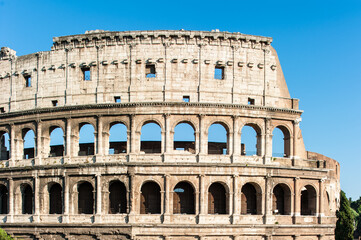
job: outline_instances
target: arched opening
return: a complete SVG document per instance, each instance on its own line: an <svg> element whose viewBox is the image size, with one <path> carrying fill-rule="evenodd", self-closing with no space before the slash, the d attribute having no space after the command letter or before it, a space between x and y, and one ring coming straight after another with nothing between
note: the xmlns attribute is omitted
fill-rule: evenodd
<svg viewBox="0 0 361 240"><path fill-rule="evenodd" d="M87 123L82 123L84 124L80 124L79 139L79 156L95 155L94 154L94 141L95 137L94 132L94 128L91 124Z"/></svg>
<svg viewBox="0 0 361 240"><path fill-rule="evenodd" d="M208 154L215 154L224 155L228 154L228 133L226 129L222 124L218 123L214 123L209 127L208 132Z"/></svg>
<svg viewBox="0 0 361 240"><path fill-rule="evenodd" d="M6 186L2 185L0 185L0 214L8 214L8 191Z"/></svg>
<svg viewBox="0 0 361 240"><path fill-rule="evenodd" d="M257 209L258 211L257 204L258 206L257 192L256 188L250 183L248 183L244 185L241 190L241 214L246 215L255 215L258 213Z"/></svg>
<svg viewBox="0 0 361 240"><path fill-rule="evenodd" d="M52 157L63 156L64 154L64 133L61 127L51 127L50 130L50 151L49 156Z"/></svg>
<svg viewBox="0 0 361 240"><path fill-rule="evenodd" d="M183 122L178 124L177 125L174 129L174 140L173 144L174 146L174 150L180 150L187 151L194 154L195 152L195 132L193 126L188 123Z"/></svg>
<svg viewBox="0 0 361 240"><path fill-rule="evenodd" d="M33 130L29 129L23 129L22 134L24 143L23 144L23 158L26 159L30 159L34 158L35 152L35 135Z"/></svg>
<svg viewBox="0 0 361 240"><path fill-rule="evenodd" d="M1 132L0 130L0 160L8 160L10 157L10 153L9 138L9 134L6 132Z"/></svg>
<svg viewBox="0 0 361 240"><path fill-rule="evenodd" d="M93 190L93 186L88 182L84 182L78 185L78 213L81 214L93 214L94 212L94 203Z"/></svg>
<svg viewBox="0 0 361 240"><path fill-rule="evenodd" d="M62 201L62 188L59 183L54 183L50 186L49 191L49 213L52 214L62 214L62 208L63 210Z"/></svg>
<svg viewBox="0 0 361 240"><path fill-rule="evenodd" d="M316 213L316 204L317 198L316 191L311 185L307 185L301 189L301 215L315 215Z"/></svg>
<svg viewBox="0 0 361 240"><path fill-rule="evenodd" d="M211 214L227 214L226 206L227 204L226 188L220 183L214 183L209 187L208 192L208 213Z"/></svg>
<svg viewBox="0 0 361 240"><path fill-rule="evenodd" d="M272 156L275 157L289 157L290 155L290 134L287 128L283 126L278 126L273 130L272 137Z"/></svg>
<svg viewBox="0 0 361 240"><path fill-rule="evenodd" d="M273 196L272 201L273 199L273 204L272 211L274 215L290 215L291 213L291 192L287 185L283 184L279 184L274 187L273 192Z"/></svg>
<svg viewBox="0 0 361 240"><path fill-rule="evenodd" d="M173 213L176 214L195 214L195 206L194 202L195 198L194 191L193 187L188 183L186 182L180 182L174 187L173 194Z"/></svg>
<svg viewBox="0 0 361 240"><path fill-rule="evenodd" d="M160 214L161 210L161 199L160 188L158 184L154 182L146 182L148 183L144 183L141 189L140 208L140 214Z"/></svg>
<svg viewBox="0 0 361 240"><path fill-rule="evenodd" d="M109 131L109 154L115 154L126 153L127 151L127 128L124 124L120 123L117 123L112 125Z"/></svg>
<svg viewBox="0 0 361 240"><path fill-rule="evenodd" d="M242 128L241 133L241 155L249 156L253 156L256 155L260 156L261 152L260 147L261 149L261 139L260 130L257 125L251 124L247 124Z"/></svg>
<svg viewBox="0 0 361 240"><path fill-rule="evenodd" d="M140 150L146 153L161 153L161 128L158 124L153 122L150 122L143 125L141 131L141 148Z"/></svg>
<svg viewBox="0 0 361 240"><path fill-rule="evenodd" d="M33 192L31 186L28 184L23 184L21 188L22 198L22 214L32 214L33 212Z"/></svg>
<svg viewBox="0 0 361 240"><path fill-rule="evenodd" d="M127 191L125 186L122 182L118 181L114 181L110 183L109 188L109 214L126 213L127 211Z"/></svg>

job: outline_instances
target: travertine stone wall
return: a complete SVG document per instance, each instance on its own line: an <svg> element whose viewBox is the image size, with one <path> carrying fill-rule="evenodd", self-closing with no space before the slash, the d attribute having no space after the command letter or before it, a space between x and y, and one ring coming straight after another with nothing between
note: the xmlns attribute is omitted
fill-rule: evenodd
<svg viewBox="0 0 361 240"><path fill-rule="evenodd" d="M10 146L8 158L0 162L0 171L1 211L2 228L23 239L165 239L169 240L192 239L212 240L281 239L303 240L318 239L327 240L334 239L335 215L339 202L339 164L335 160L305 150L300 125L302 111L298 109L298 100L290 97L277 55L271 44L271 38L224 32L170 31L113 32L93 31L85 34L54 38L54 44L50 52L43 52L17 57L15 51L3 47L0 53L0 120L0 137L8 133ZM175 185L184 181L192 187L194 196L194 214L177 214L174 210ZM150 122L158 124L161 130L160 154L141 151L141 127ZM141 214L142 186L150 181L160 188L160 212L155 214ZM220 123L227 131L227 151L224 155L208 153L208 138L210 125ZM194 130L194 151L173 150L175 127L180 123L188 123ZM114 123L123 123L126 128L126 153L109 154L109 130ZM125 186L126 212L110 214L110 184L116 180ZM213 183L219 183L224 187L226 213L210 214L209 191ZM94 154L80 157L79 130L85 122L94 127ZM242 155L241 133L244 126L251 126L257 133L257 156ZM91 214L79 214L79 185L89 183L92 188L93 204ZM62 156L50 156L50 132L56 127L61 127L64 137L64 150ZM254 186L256 192L255 213L246 214L242 189L246 184ZM274 157L272 153L273 131L278 127L284 134L284 157ZM50 188L57 183L61 189L61 213L50 214ZM29 128L35 132L34 158L24 159L24 134ZM285 192L284 205L287 210L283 215L274 211L275 189L280 186ZM24 213L25 186L31 187L31 208L29 213ZM156 77L146 77L146 65L156 66ZM302 212L306 190L309 195L310 213ZM224 68L224 79L215 79L215 67ZM82 69L90 69L90 81L84 81ZM0 139L2 157L8 154ZM26 80L31 76L31 85L26 87ZM183 96L189 96L189 102L183 102ZM114 97L121 97L121 103L116 103Z"/></svg>

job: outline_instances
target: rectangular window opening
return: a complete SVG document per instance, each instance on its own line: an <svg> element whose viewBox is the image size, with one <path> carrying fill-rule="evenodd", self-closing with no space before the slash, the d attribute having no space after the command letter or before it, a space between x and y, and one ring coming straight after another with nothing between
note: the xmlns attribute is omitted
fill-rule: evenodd
<svg viewBox="0 0 361 240"><path fill-rule="evenodd" d="M183 96L183 102L188 102L186 103L190 102L190 97L188 96Z"/></svg>
<svg viewBox="0 0 361 240"><path fill-rule="evenodd" d="M251 98L248 98L248 105L255 105L255 99Z"/></svg>
<svg viewBox="0 0 361 240"><path fill-rule="evenodd" d="M121 97L119 96L114 96L114 99L115 103L121 103Z"/></svg>
<svg viewBox="0 0 361 240"><path fill-rule="evenodd" d="M214 75L214 79L216 79L223 80L224 78L224 67L222 66L216 66L215 69Z"/></svg>
<svg viewBox="0 0 361 240"><path fill-rule="evenodd" d="M146 67L146 78L155 78L156 76L156 72L155 65L153 64L147 64Z"/></svg>
<svg viewBox="0 0 361 240"><path fill-rule="evenodd" d="M86 81L91 81L91 73L90 68L82 68L83 76L83 80Z"/></svg>
<svg viewBox="0 0 361 240"><path fill-rule="evenodd" d="M25 86L27 87L31 87L31 75L24 75L25 81Z"/></svg>
<svg viewBox="0 0 361 240"><path fill-rule="evenodd" d="M52 100L52 106L55 106L53 107L58 106L58 100Z"/></svg>
<svg viewBox="0 0 361 240"><path fill-rule="evenodd" d="M5 111L4 107L1 107L0 109L0 113L5 113Z"/></svg>

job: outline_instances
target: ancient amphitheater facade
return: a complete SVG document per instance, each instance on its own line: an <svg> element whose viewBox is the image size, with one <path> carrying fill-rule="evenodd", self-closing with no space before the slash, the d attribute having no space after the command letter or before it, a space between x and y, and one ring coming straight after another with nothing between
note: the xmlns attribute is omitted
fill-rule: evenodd
<svg viewBox="0 0 361 240"><path fill-rule="evenodd" d="M298 109L298 100L290 97L276 52L271 46L272 38L224 32L172 31L146 31L116 32L94 31L79 35L56 37L51 51L19 56L10 48L2 48L0 58L0 150L0 214L1 226L10 233L23 239L52 239L225 240L299 240L334 239L335 215L339 197L339 165L335 160L305 150L300 125L302 111ZM255 152L250 154L242 138L245 127L253 129L256 143ZM283 137L283 156L277 156L272 152L274 130L281 130ZM190 140L178 141L176 137L180 125L190 127L191 133ZM155 130L152 142L143 138L143 133L151 124ZM214 141L210 136L214 126L222 130L215 133L226 140ZM61 133L57 143L53 143L54 132ZM90 141L82 140L82 136L92 136Z"/></svg>

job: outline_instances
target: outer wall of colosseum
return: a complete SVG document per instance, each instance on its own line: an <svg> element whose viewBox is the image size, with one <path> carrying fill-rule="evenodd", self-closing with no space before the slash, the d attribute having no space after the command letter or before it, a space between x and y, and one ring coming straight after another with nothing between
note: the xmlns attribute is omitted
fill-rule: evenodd
<svg viewBox="0 0 361 240"><path fill-rule="evenodd" d="M335 160L305 150L300 125L302 111L298 109L298 100L290 97L276 52L271 46L272 38L224 32L172 31L115 32L95 31L80 35L56 37L51 51L19 56L10 48L2 48L0 55L0 159L0 214L1 226L10 233L23 239L111 239L164 240L325 240L334 239L335 213L339 203L339 165ZM256 133L256 153L249 155L241 137L244 127L252 127ZM193 130L192 141L174 141L178 124L188 124ZM283 137L283 156L275 156L272 151L274 129L282 130ZM142 142L143 127L150 123L159 128L159 140ZM226 131L225 142L211 142L208 137L214 124ZM122 136L125 140L111 141L111 128L120 124L124 129ZM85 125L94 133L94 141L85 143L79 137ZM52 132L60 131L64 141L56 146L51 144ZM34 145L27 147L27 136L31 132Z"/></svg>

